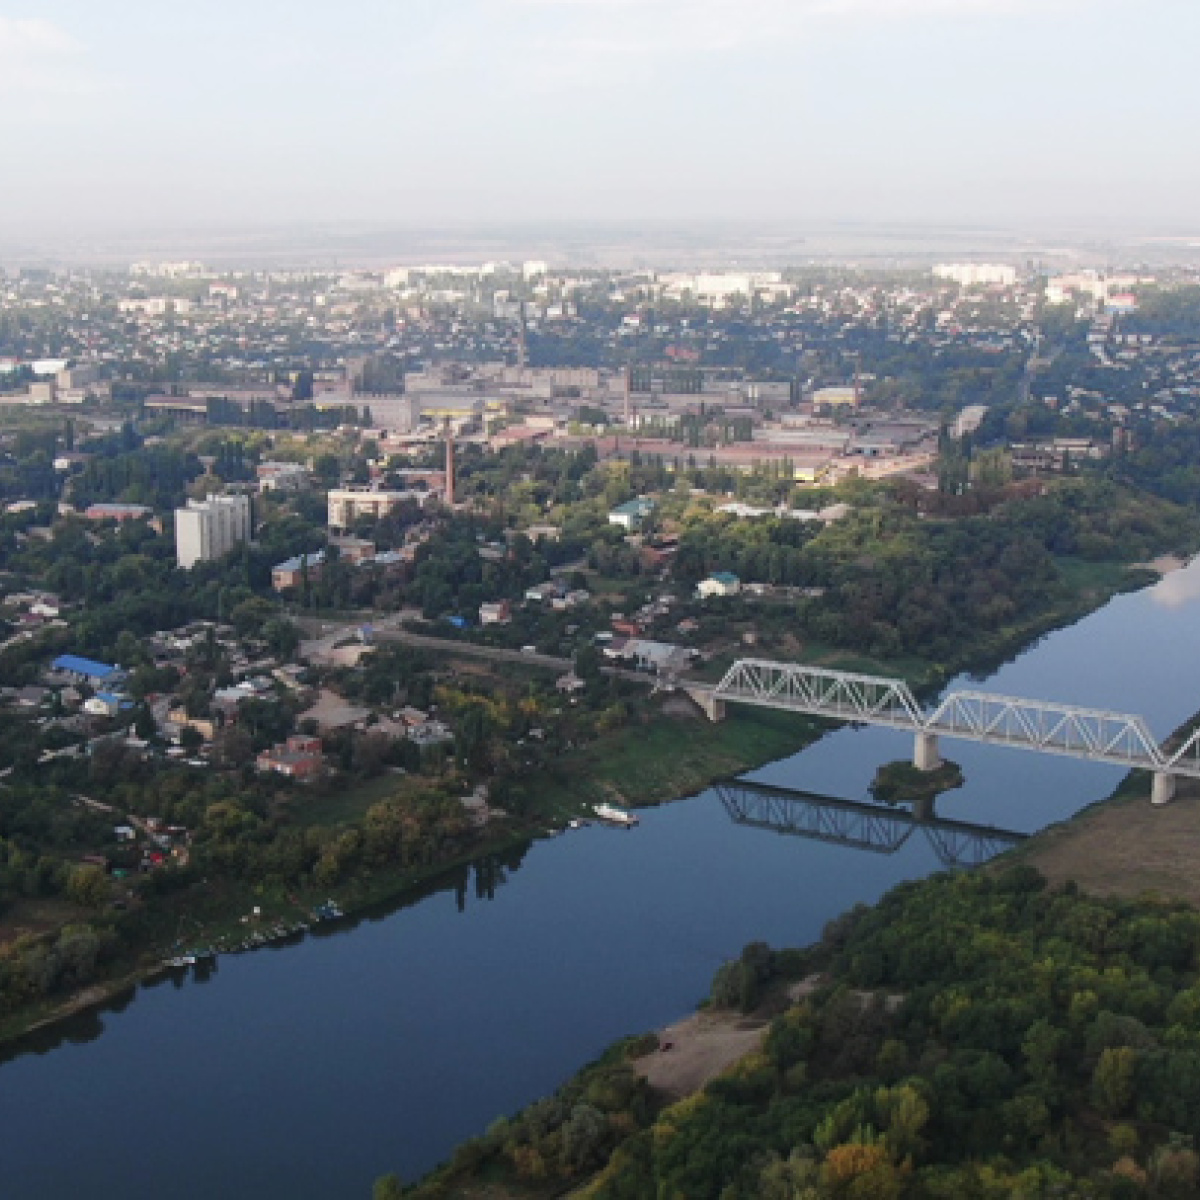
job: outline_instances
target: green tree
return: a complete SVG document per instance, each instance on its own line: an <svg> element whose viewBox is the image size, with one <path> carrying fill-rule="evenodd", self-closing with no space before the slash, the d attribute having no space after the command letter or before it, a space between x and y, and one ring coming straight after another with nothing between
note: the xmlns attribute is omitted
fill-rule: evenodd
<svg viewBox="0 0 1200 1200"><path fill-rule="evenodd" d="M1101 1112L1110 1117L1121 1117L1130 1107L1134 1098L1138 1053L1130 1048L1110 1048L1102 1052L1093 1073L1092 1089L1094 1099Z"/></svg>
<svg viewBox="0 0 1200 1200"><path fill-rule="evenodd" d="M382 1177L376 1180L373 1186L372 1194L373 1200L402 1200L405 1190L398 1176L393 1173Z"/></svg>
<svg viewBox="0 0 1200 1200"><path fill-rule="evenodd" d="M72 901L85 907L98 908L103 905L109 894L109 885L107 873L98 866L89 864L76 867L71 870L67 884L67 895Z"/></svg>

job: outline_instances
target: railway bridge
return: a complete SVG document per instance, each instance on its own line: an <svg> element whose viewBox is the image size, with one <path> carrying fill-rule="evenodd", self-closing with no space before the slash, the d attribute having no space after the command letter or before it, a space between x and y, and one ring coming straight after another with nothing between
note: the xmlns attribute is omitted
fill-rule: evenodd
<svg viewBox="0 0 1200 1200"><path fill-rule="evenodd" d="M741 703L790 711L842 721L882 726L913 733L915 767L932 771L940 765L939 738L948 737L1014 747L1146 770L1152 773L1151 802L1159 806L1172 800L1177 777L1200 778L1200 728L1175 750L1158 743L1141 716L969 690L950 692L932 709L924 709L903 680L758 659L736 661L716 686L687 683L681 685L713 722L723 719L727 703Z"/></svg>

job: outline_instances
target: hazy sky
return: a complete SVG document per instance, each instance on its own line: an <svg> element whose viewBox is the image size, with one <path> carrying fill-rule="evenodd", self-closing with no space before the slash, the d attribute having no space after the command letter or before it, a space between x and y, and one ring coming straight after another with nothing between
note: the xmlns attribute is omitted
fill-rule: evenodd
<svg viewBox="0 0 1200 1200"><path fill-rule="evenodd" d="M356 219L403 222L629 218L1111 223L1200 231L1200 74L1200 4L1195 0L541 0L106 0L0 0L0 226L9 233L48 227Z"/></svg>

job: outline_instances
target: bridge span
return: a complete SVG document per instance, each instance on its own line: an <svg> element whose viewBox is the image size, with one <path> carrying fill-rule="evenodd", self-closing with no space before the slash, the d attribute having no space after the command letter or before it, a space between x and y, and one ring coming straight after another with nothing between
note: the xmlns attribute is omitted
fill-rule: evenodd
<svg viewBox="0 0 1200 1200"><path fill-rule="evenodd" d="M883 726L911 732L915 739L914 766L926 771L940 766L939 737L951 737L1074 757L1152 772L1152 803L1169 803L1178 777L1200 778L1200 728L1175 751L1158 744L1141 716L967 690L948 693L933 710L923 709L904 680L758 659L737 660L716 687L686 683L684 688L714 722L723 719L726 703L743 703L851 722Z"/></svg>

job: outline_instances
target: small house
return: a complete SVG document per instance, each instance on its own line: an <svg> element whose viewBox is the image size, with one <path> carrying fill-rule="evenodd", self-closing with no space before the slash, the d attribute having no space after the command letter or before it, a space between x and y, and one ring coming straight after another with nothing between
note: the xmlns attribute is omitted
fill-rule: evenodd
<svg viewBox="0 0 1200 1200"><path fill-rule="evenodd" d="M716 572L700 582L697 587L697 594L701 600L716 596L730 596L737 595L741 589L740 581L737 575L727 572Z"/></svg>
<svg viewBox="0 0 1200 1200"><path fill-rule="evenodd" d="M505 624L509 623L511 619L511 606L508 600L503 600L496 602L483 602L479 608L479 622L481 626Z"/></svg>
<svg viewBox="0 0 1200 1200"><path fill-rule="evenodd" d="M643 497L639 497L621 504L608 513L608 523L620 526L630 532L637 531L653 512L654 508L653 501Z"/></svg>
<svg viewBox="0 0 1200 1200"><path fill-rule="evenodd" d="M260 771L272 771L300 782L306 782L319 776L323 768L323 746L320 738L293 734L286 742L260 753L257 760L257 766Z"/></svg>

